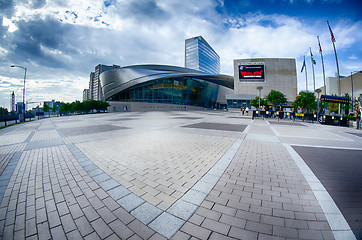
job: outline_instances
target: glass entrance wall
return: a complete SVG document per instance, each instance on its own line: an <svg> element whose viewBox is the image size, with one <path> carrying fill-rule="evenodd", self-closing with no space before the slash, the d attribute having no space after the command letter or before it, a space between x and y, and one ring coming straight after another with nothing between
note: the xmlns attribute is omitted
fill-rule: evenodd
<svg viewBox="0 0 362 240"><path fill-rule="evenodd" d="M154 80L134 86L107 99L107 101L139 102L166 103L187 105L211 108L215 106L217 99L218 89L218 85L202 80L190 78L174 78L170 79L164 79Z"/></svg>
<svg viewBox="0 0 362 240"><path fill-rule="evenodd" d="M250 101L250 100L231 99L227 99L227 107L230 108L236 108L240 109L242 107L247 108L245 107L251 108Z"/></svg>

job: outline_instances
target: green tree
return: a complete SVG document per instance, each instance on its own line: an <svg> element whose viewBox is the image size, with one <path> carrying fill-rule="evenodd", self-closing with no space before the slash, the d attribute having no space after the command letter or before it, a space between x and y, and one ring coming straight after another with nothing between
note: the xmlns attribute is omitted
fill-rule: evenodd
<svg viewBox="0 0 362 240"><path fill-rule="evenodd" d="M284 104L288 101L287 100L286 96L282 93L278 91L274 90L271 90L269 94L268 94L266 98L268 102L272 104L276 110L277 105Z"/></svg>
<svg viewBox="0 0 362 240"><path fill-rule="evenodd" d="M85 111L84 104L81 102L77 100L78 101L72 102L72 107L75 112L81 112Z"/></svg>
<svg viewBox="0 0 362 240"><path fill-rule="evenodd" d="M259 97L257 96L254 100L253 98L250 102L250 105L255 107L258 108L259 106ZM260 99L260 106L264 106L267 105L267 101L265 99L261 98Z"/></svg>
<svg viewBox="0 0 362 240"><path fill-rule="evenodd" d="M67 114L74 111L72 107L72 104L70 103L64 103L66 104L62 104L60 107L60 111L64 113L68 113Z"/></svg>
<svg viewBox="0 0 362 240"><path fill-rule="evenodd" d="M99 111L100 110L107 110L107 107L111 105L107 102L93 100L83 101L84 111L90 112L89 111L95 110Z"/></svg>
<svg viewBox="0 0 362 240"><path fill-rule="evenodd" d="M350 113L351 107L351 96L347 93L343 96L346 97L347 97L349 101L348 103L344 104L343 110L344 109L346 115L348 115L349 111Z"/></svg>
<svg viewBox="0 0 362 240"><path fill-rule="evenodd" d="M45 112L49 112L50 111L50 107L45 103L44 102L43 111Z"/></svg>
<svg viewBox="0 0 362 240"><path fill-rule="evenodd" d="M96 110L107 110L107 107L111 105L107 102L92 100L85 101L81 102L77 100L77 101L70 103L61 103L60 106L59 110L64 113L77 112L81 112L79 113L85 112L89 112L95 109Z"/></svg>
<svg viewBox="0 0 362 240"><path fill-rule="evenodd" d="M362 106L362 94L360 94L357 98L355 102L356 102L356 108L358 106Z"/></svg>
<svg viewBox="0 0 362 240"><path fill-rule="evenodd" d="M303 112L308 112L308 110L314 110L318 107L317 106L316 98L312 92L301 91L294 102L293 101L293 106L296 108L301 107L303 110Z"/></svg>
<svg viewBox="0 0 362 240"><path fill-rule="evenodd" d="M111 106L110 105L108 102L98 101L97 108L99 110L107 110L107 107Z"/></svg>
<svg viewBox="0 0 362 240"><path fill-rule="evenodd" d="M8 115L8 109L6 108L0 107L0 114L1 116Z"/></svg>
<svg viewBox="0 0 362 240"><path fill-rule="evenodd" d="M89 112L89 111L93 111L91 110L96 109L97 111L97 107L98 101L94 100L87 100L89 101L85 101L83 102L84 106L84 109Z"/></svg>

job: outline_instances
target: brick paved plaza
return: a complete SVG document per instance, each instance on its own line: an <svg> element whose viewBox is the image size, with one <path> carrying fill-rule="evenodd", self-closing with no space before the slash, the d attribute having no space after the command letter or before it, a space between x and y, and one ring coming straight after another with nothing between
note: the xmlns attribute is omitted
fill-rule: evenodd
<svg viewBox="0 0 362 240"><path fill-rule="evenodd" d="M296 122L271 119L252 119L239 113L210 111L181 112L141 112L96 114L45 119L9 127L0 131L0 238L5 239L344 239L362 239L362 163L362 133L356 129L321 125L317 123Z"/></svg>

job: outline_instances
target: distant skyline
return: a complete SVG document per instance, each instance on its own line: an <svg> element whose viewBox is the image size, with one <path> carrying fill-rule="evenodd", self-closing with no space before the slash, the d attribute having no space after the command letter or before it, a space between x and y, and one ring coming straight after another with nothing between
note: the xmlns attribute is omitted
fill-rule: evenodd
<svg viewBox="0 0 362 240"><path fill-rule="evenodd" d="M14 64L28 68L26 87L26 100L34 103L29 106L34 107L44 101L54 100L68 102L82 99L82 90L88 87L89 75L98 64L127 66L137 64L162 64L180 66L184 66L184 40L201 34L220 56L221 66L220 73L233 75L233 60L244 58L296 58L298 80L298 91L305 90L305 74L300 72L305 55L308 72L308 90L313 89L313 84L309 49L311 46L315 61L316 87L324 85L317 36L320 36L327 77L335 76L336 66L330 34L326 21L329 21L336 39L336 45L341 75L350 75L352 71L362 70L362 7L359 0L224 0L182 0L100 0L80 0L76 1L64 0L9 0L0 2L0 105L10 109L10 97L13 90L16 95L16 101L22 101L22 93L24 70L9 67Z"/></svg>

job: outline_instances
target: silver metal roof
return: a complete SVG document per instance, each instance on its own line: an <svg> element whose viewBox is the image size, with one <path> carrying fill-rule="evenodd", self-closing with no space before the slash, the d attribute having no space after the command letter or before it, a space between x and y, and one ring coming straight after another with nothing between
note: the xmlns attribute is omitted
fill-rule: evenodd
<svg viewBox="0 0 362 240"><path fill-rule="evenodd" d="M191 69L187 68L165 65L133 65L111 70L101 73L100 78L105 98L106 99L116 94L129 88L142 83L159 79L171 78L188 77L203 80L227 87L234 90L234 77L227 75L220 75L209 74L204 72Z"/></svg>

